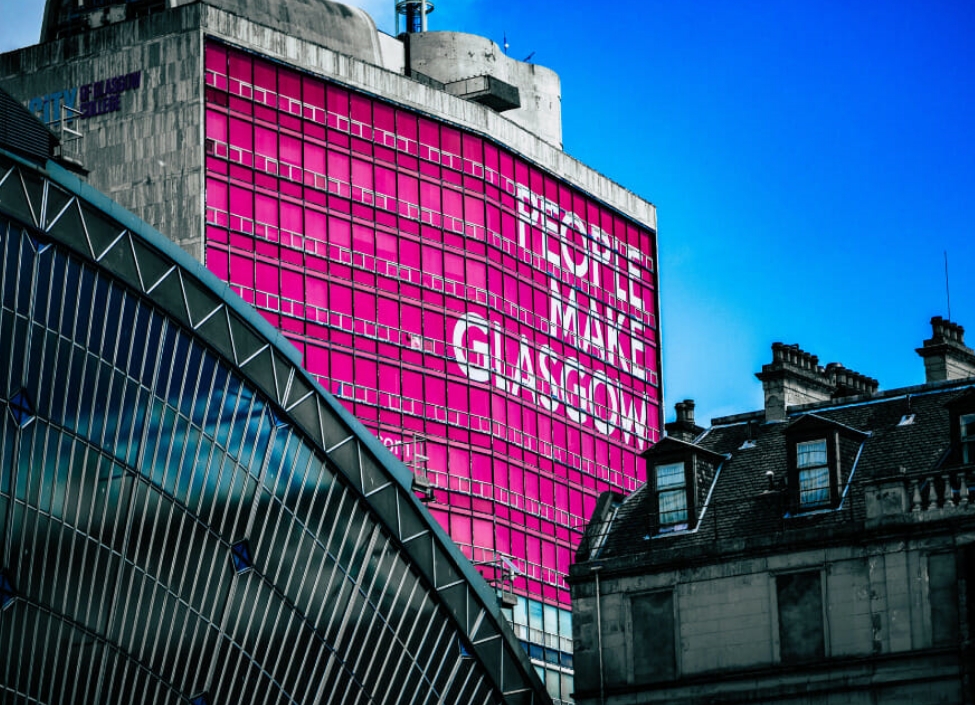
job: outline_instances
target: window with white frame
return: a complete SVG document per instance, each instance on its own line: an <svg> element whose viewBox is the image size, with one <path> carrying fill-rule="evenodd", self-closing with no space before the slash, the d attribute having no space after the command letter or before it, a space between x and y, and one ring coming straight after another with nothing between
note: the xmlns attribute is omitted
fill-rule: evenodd
<svg viewBox="0 0 975 705"><path fill-rule="evenodd" d="M796 450L796 466L798 473L799 507L805 509L820 507L829 505L831 496L830 473L828 463L827 442L824 438L815 440L797 443Z"/></svg>
<svg viewBox="0 0 975 705"><path fill-rule="evenodd" d="M663 464L655 466L655 489L657 496L658 517L660 526L671 526L688 522L688 509L685 470L685 463L681 462Z"/></svg>

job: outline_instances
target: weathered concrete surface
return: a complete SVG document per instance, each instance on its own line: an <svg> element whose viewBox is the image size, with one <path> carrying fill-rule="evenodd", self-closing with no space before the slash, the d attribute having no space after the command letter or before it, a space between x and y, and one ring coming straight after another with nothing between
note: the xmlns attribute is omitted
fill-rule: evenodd
<svg viewBox="0 0 975 705"><path fill-rule="evenodd" d="M0 55L0 86L22 101L141 71L140 86L119 94L119 110L76 121L83 139L66 145L66 153L75 152L90 173L89 182L142 219L160 229L197 259L202 259L203 198L202 39L199 29L203 6L195 5L40 45Z"/></svg>
<svg viewBox="0 0 975 705"><path fill-rule="evenodd" d="M518 61L506 56L496 44L487 38L464 33L439 31L406 35L409 67L445 84L484 75L492 76L517 87L520 93L521 107L505 112L504 116L558 147L562 147L561 114L561 93L559 77L554 71L534 64Z"/></svg>

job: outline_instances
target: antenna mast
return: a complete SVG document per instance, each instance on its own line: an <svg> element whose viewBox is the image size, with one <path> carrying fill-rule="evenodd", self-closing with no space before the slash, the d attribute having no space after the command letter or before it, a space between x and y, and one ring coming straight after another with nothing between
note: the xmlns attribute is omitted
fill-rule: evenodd
<svg viewBox="0 0 975 705"><path fill-rule="evenodd" d="M950 303L950 295L949 278L948 261L947 252L945 249L944 254L945 280L946 288L947 310L947 317L949 321L951 320Z"/></svg>

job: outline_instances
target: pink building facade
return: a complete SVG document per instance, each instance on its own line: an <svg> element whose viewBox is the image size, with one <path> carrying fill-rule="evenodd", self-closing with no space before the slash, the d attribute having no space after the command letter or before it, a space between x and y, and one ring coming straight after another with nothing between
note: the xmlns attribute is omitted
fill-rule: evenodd
<svg viewBox="0 0 975 705"><path fill-rule="evenodd" d="M306 368L394 452L429 478L433 491L429 509L473 563L520 596L512 618L552 692L571 693L571 627L566 576L581 530L602 490L632 491L645 479L637 454L658 438L661 421L656 234L492 140L421 113L209 39L205 47L206 265L286 335L302 354Z"/></svg>

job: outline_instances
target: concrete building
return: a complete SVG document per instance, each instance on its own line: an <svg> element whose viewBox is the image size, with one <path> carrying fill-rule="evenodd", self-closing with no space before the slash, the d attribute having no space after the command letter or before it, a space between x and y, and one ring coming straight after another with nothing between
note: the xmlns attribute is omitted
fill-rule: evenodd
<svg viewBox="0 0 975 705"><path fill-rule="evenodd" d="M835 363L822 367L817 358L793 345L774 344L772 361L757 374L766 392L764 410L714 420L707 429L695 424L692 401L681 402L664 438L645 454L649 482L627 497L610 492L601 497L571 572L575 632L576 702L618 705L644 703L887 704L972 703L975 699L972 636L975 595L975 360L959 326L936 316L932 336L919 350L927 371L925 384L878 393L876 381Z"/></svg>
<svg viewBox="0 0 975 705"><path fill-rule="evenodd" d="M582 526L603 490L632 491L644 477L639 453L659 436L660 373L655 209L651 205L562 152L559 79L547 68L510 59L490 40L447 31L383 35L364 12L324 0L236 0L49 1L40 44L0 56L0 85L63 133L62 152L83 162L90 183L169 236L252 305L298 350L303 366L374 434L411 466L432 514L502 594L520 637L553 695L564 700L573 689L570 596L564 579ZM415 3L405 3L411 29L424 22Z"/></svg>
<svg viewBox="0 0 975 705"><path fill-rule="evenodd" d="M495 594L412 493L410 472L300 366L300 357L281 335L223 283L171 242L48 158L53 136L0 90L0 312L0 610L0 701L7 703L355 703L550 703L550 699L498 606Z"/></svg>

